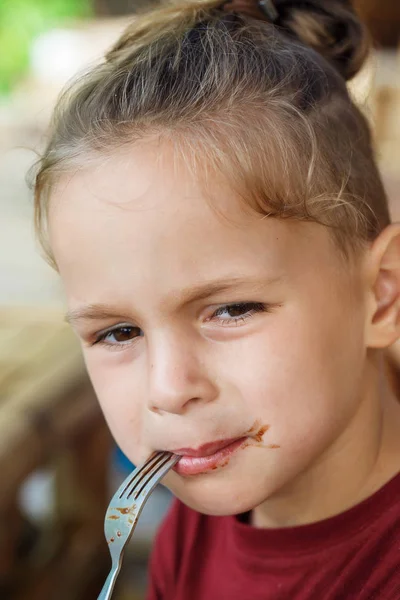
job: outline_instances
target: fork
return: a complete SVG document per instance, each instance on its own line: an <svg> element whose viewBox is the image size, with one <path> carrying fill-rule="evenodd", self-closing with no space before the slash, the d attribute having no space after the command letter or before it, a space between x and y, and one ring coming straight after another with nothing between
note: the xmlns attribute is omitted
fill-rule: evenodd
<svg viewBox="0 0 400 600"><path fill-rule="evenodd" d="M112 563L111 569L100 594L97 600L110 600L121 567L124 550L134 530L144 505L157 484L176 463L180 457L168 452L156 452L142 466L135 469L120 486L110 502L106 513L104 527L105 537L108 544Z"/></svg>

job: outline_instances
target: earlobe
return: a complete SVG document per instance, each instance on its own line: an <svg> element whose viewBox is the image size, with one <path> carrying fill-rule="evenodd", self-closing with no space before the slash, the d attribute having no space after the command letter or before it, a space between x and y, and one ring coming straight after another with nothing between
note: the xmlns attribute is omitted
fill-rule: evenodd
<svg viewBox="0 0 400 600"><path fill-rule="evenodd" d="M385 348L394 343L400 336L400 224L394 224L389 226L379 235L370 248L368 259L370 305L371 309L368 316L366 336L367 346L371 348Z"/></svg>

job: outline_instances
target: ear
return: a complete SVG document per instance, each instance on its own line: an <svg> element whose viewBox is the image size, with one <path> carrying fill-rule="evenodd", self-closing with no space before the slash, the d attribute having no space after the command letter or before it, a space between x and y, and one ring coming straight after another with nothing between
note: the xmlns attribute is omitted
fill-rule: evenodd
<svg viewBox="0 0 400 600"><path fill-rule="evenodd" d="M368 250L367 261L367 274L369 298L366 327L366 345L371 348L385 348L394 343L400 336L400 224L394 224L389 226L381 233Z"/></svg>

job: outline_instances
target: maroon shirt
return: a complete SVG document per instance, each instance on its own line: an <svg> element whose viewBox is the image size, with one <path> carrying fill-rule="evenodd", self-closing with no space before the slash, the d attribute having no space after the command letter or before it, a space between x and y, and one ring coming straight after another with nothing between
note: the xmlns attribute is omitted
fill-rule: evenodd
<svg viewBox="0 0 400 600"><path fill-rule="evenodd" d="M291 528L273 529L253 528L235 517L211 517L200 514L175 501L157 536L150 567L150 584L147 600L400 600L400 473L371 497L344 513L316 523Z"/></svg>

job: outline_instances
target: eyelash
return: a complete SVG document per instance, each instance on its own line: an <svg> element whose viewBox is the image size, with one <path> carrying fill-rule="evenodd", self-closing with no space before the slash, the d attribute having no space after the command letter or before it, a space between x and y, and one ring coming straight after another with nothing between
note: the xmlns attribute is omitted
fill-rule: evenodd
<svg viewBox="0 0 400 600"><path fill-rule="evenodd" d="M227 311L237 308L241 309L248 308L248 310L242 314L228 319L224 319L220 322L222 326L237 325L242 322L246 321L257 313L268 312L269 308L267 304L256 302L243 302L224 305L218 308L211 317L207 319L207 322L213 321L217 317ZM108 330L97 334L95 340L91 343L91 347L97 344L104 345L108 347L120 348L131 343L136 339L143 336L138 335L124 342L111 342L107 341L107 337L118 332L125 330L136 330L140 331L139 328L129 325L121 325Z"/></svg>
<svg viewBox="0 0 400 600"><path fill-rule="evenodd" d="M235 303L222 306L215 311L212 316L208 321L212 321L216 316L220 316L224 312L230 309L237 308L244 309L242 308L248 307L248 310L242 314L235 317L231 317L230 319L226 319L221 321L221 325L225 326L229 324L238 324L245 321L253 316L254 314L267 311L267 307L264 303L250 302L245 302L243 303Z"/></svg>

